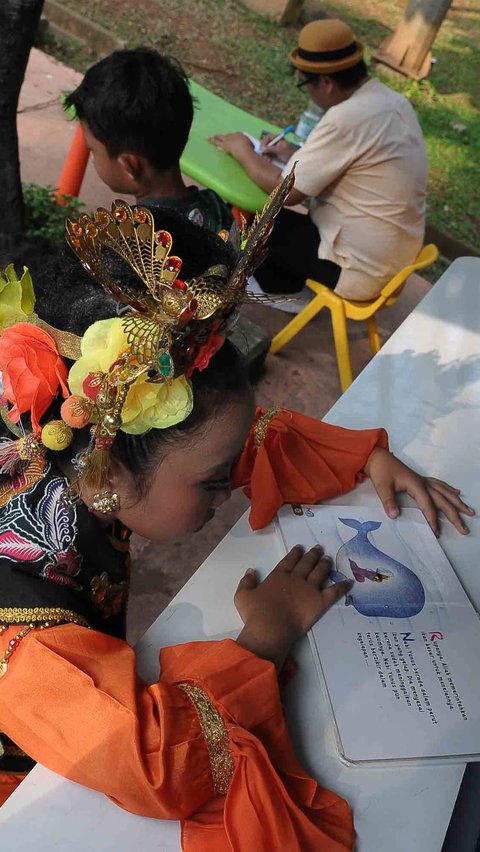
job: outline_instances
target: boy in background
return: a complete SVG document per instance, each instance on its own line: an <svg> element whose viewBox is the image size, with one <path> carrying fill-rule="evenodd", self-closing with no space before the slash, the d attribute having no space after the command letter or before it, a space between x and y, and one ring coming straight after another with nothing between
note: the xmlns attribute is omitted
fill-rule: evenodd
<svg viewBox="0 0 480 852"><path fill-rule="evenodd" d="M99 177L114 193L135 195L138 204L153 208L166 207L173 208L195 223L215 232L232 229L233 217L225 202L212 190L185 185L180 169L180 158L187 143L193 118L194 105L186 75L178 62L149 48L116 51L87 70L81 85L65 99L66 106L74 108L79 119ZM246 359L251 381L255 381L261 373L271 340L270 336L254 322L242 316L229 336Z"/></svg>
<svg viewBox="0 0 480 852"><path fill-rule="evenodd" d="M233 219L228 207L214 191L185 185L180 169L179 161L187 142L193 118L193 102L186 75L178 62L151 49L117 50L90 68L78 88L66 97L66 106L74 108L79 119L99 177L114 193L134 195L138 203L144 206L167 206L176 209L194 222L216 232L231 227Z"/></svg>

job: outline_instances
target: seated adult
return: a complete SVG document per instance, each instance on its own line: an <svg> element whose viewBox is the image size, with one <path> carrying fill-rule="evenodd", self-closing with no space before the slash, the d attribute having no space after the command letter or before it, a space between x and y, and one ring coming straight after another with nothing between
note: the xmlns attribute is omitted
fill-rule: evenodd
<svg viewBox="0 0 480 852"><path fill-rule="evenodd" d="M291 52L291 60L299 75L297 86L306 90L311 99L326 111L300 149L281 141L263 152L286 161L285 174L296 161L295 186L286 202L292 206L309 199L309 217L287 209L279 216L269 247L269 257L255 274L265 292L296 292L302 288L307 277L314 278L347 298L365 300L375 297L394 274L414 260L422 245L424 234L427 161L423 137L415 112L407 99L368 74L363 57L363 48L347 25L338 20L326 19L309 23L300 31L298 47ZM256 154L248 138L242 132L214 137L214 142L237 159L251 178L267 193L280 182L282 171L265 156Z"/></svg>

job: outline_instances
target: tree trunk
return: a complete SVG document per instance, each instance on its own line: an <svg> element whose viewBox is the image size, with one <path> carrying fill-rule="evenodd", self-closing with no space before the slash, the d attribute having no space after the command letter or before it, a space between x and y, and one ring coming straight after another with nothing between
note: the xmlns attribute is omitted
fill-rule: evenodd
<svg viewBox="0 0 480 852"><path fill-rule="evenodd" d="M409 0L407 8L403 18L392 35L385 39L373 57L379 61L415 79L421 79L427 76L431 67L431 47L438 31L448 11L452 4L452 0Z"/></svg>
<svg viewBox="0 0 480 852"><path fill-rule="evenodd" d="M16 115L19 96L30 51L37 29L43 5L43 0L0 0L0 188L0 250L2 254L9 250L23 232L23 202L20 175Z"/></svg>

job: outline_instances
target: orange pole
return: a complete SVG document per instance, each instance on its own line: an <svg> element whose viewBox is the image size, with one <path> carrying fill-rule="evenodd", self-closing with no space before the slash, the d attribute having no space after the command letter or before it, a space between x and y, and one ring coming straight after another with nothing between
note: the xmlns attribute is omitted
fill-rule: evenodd
<svg viewBox="0 0 480 852"><path fill-rule="evenodd" d="M59 179L58 187L55 193L55 197L59 205L63 203L62 199L63 195L78 196L80 190L87 166L90 152L86 145L82 127L79 122L76 130Z"/></svg>

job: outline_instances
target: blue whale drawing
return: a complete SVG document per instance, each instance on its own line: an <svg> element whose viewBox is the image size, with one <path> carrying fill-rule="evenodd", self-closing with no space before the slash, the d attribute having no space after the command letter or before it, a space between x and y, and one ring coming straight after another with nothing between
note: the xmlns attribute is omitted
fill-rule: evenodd
<svg viewBox="0 0 480 852"><path fill-rule="evenodd" d="M416 574L409 568L376 548L368 539L368 533L379 528L382 523L372 521L360 522L354 519L338 518L342 523L356 530L357 534L340 548L336 557L336 569L331 575L333 580L355 579L355 584L344 600L347 605L353 605L360 614L370 617L409 618L417 614L423 609L425 602L425 592L422 584Z"/></svg>

